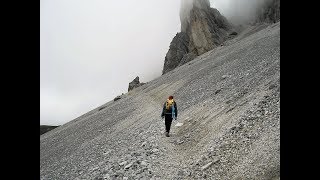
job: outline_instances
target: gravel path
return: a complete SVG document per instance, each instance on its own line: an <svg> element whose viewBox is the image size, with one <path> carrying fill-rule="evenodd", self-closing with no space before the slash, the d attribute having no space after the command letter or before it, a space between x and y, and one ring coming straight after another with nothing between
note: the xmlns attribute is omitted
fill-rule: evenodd
<svg viewBox="0 0 320 180"><path fill-rule="evenodd" d="M280 175L280 22L269 26L259 27L252 27L215 49L210 51L154 80L123 95L120 100L109 102L51 131L40 136L40 175L42 180L49 179L279 179ZM184 124L180 127L172 126L171 137L164 137L164 122L160 117L162 105L169 95L174 95L179 111L178 121Z"/></svg>

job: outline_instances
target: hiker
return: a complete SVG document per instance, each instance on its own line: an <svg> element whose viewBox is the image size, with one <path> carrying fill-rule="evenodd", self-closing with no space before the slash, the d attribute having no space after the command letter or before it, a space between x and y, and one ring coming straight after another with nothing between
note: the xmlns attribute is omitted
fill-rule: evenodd
<svg viewBox="0 0 320 180"><path fill-rule="evenodd" d="M161 115L162 119L165 117L165 123L166 131L165 135L168 137L169 137L170 127L171 127L172 119L177 119L178 112L177 109L177 105L175 101L173 100L173 96L169 96L169 97L165 103L164 103Z"/></svg>

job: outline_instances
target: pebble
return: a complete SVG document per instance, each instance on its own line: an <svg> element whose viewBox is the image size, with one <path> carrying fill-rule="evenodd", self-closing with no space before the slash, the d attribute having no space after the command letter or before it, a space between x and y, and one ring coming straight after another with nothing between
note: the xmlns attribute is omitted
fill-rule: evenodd
<svg viewBox="0 0 320 180"><path fill-rule="evenodd" d="M125 169L129 169L133 164L134 163L131 163L129 164L124 167Z"/></svg>
<svg viewBox="0 0 320 180"><path fill-rule="evenodd" d="M213 162L209 162L209 163L201 167L201 170L204 171L205 170L213 164Z"/></svg>
<svg viewBox="0 0 320 180"><path fill-rule="evenodd" d="M143 166L147 166L148 164L144 161L142 161L141 164Z"/></svg>
<svg viewBox="0 0 320 180"><path fill-rule="evenodd" d="M126 162L128 161L124 161L122 162L118 165L122 166L128 163Z"/></svg>

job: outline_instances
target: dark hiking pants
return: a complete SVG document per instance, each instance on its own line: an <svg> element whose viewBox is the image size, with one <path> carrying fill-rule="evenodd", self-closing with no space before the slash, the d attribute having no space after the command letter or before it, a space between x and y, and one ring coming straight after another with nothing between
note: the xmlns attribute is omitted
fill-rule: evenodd
<svg viewBox="0 0 320 180"><path fill-rule="evenodd" d="M172 114L165 114L165 120L166 132L168 132L169 134L170 130L170 129L172 121Z"/></svg>

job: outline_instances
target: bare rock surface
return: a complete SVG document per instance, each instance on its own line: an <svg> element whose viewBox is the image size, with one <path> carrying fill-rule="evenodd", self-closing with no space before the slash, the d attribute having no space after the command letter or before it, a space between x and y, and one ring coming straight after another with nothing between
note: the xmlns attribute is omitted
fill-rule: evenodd
<svg viewBox="0 0 320 180"><path fill-rule="evenodd" d="M255 27L251 27L237 35L237 39L232 39L225 44L205 53L167 73L149 82L143 86L136 87L116 101L111 101L71 121L40 136L40 176L41 180L50 179L178 179L279 179L280 175L280 22L272 25ZM164 137L164 121L160 118L161 110L163 103L169 95L173 95L178 105L179 113L178 121L184 124L179 127L175 127L176 121L172 123L171 137Z"/></svg>
<svg viewBox="0 0 320 180"><path fill-rule="evenodd" d="M177 33L170 44L169 50L166 55L163 69L162 73L164 74L183 64L208 51L211 50L219 45L227 39L230 32L232 32L233 28L229 23L225 17L221 15L219 11L215 8L211 8L209 0L187 0L182 2L180 13L181 27L181 32Z"/></svg>

